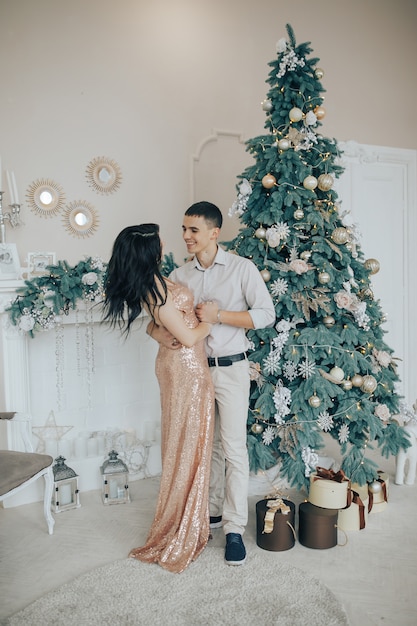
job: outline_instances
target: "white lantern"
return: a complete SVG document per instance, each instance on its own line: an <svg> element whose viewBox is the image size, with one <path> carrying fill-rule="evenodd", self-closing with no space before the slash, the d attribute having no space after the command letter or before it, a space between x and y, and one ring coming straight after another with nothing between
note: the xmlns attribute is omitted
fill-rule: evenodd
<svg viewBox="0 0 417 626"><path fill-rule="evenodd" d="M102 487L102 499L104 504L117 504L126 503L130 501L128 481L128 467L122 460L118 459L118 453L113 450L109 454L109 459L105 460L101 467L101 471L103 480Z"/></svg>
<svg viewBox="0 0 417 626"><path fill-rule="evenodd" d="M54 512L59 513L71 509L80 507L78 483L78 477L74 470L69 467L64 463L66 459L62 456L60 456L55 459L55 465L53 466L54 482L54 488L52 500L52 505Z"/></svg>

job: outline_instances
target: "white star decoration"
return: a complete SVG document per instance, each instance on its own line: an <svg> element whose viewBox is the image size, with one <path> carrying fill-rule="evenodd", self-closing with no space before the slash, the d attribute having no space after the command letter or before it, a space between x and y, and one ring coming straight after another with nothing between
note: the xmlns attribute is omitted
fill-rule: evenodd
<svg viewBox="0 0 417 626"><path fill-rule="evenodd" d="M55 416L53 411L51 411L45 424L43 427L32 427L33 434L39 439L39 442L36 451L40 453L45 453L45 439L51 439L58 442L65 434L73 428L73 426L57 426Z"/></svg>

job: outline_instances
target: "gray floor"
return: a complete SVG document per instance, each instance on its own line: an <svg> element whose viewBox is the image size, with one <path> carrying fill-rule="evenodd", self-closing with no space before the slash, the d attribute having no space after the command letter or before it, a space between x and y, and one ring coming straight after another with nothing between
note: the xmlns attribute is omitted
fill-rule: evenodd
<svg viewBox="0 0 417 626"><path fill-rule="evenodd" d="M12 614L56 587L95 567L126 557L130 549L143 543L152 520L159 479L150 478L131 483L132 503L105 507L98 491L81 493L81 508L55 515L56 522L53 536L47 534L41 504L36 503L10 509L0 509L0 619ZM261 551L265 558L287 563L304 570L324 582L336 595L345 607L353 626L383 625L408 626L417 625L417 486L394 486L394 460L378 459L380 467L390 475L390 498L386 511L369 515L367 527L361 531L348 533L348 543L325 550L313 550L296 543L292 549L279 552L262 551L256 544L255 503L267 494L251 495L249 501L250 520L245 536L249 559L252 551ZM208 547L223 545L224 537L221 530L215 530ZM305 494L291 490L284 495L298 504L305 499ZM227 567L221 559L219 568ZM340 544L345 540L340 533Z"/></svg>

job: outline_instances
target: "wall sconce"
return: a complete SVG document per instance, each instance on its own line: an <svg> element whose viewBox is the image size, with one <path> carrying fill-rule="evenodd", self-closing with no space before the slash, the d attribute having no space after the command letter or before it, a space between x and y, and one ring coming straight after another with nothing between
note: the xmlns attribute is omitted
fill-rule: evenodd
<svg viewBox="0 0 417 626"><path fill-rule="evenodd" d="M52 503L53 508L56 513L75 508L79 508L80 506L78 483L78 477L74 470L69 467L64 463L66 459L62 456L60 456L55 459L55 465L53 466L54 482L54 489Z"/></svg>
<svg viewBox="0 0 417 626"><path fill-rule="evenodd" d="M102 499L104 504L115 504L126 503L130 501L128 482L128 467L122 460L118 459L118 453L113 450L109 454L109 459L105 460L101 467L101 471L103 480L102 487Z"/></svg>

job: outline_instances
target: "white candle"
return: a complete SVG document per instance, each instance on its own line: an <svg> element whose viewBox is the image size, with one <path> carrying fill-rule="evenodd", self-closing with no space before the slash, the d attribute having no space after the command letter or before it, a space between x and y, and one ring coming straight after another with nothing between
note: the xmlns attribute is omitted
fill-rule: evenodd
<svg viewBox="0 0 417 626"><path fill-rule="evenodd" d="M72 501L72 492L71 485L69 484L66 484L59 486L59 504L60 506L64 506L70 504Z"/></svg>
<svg viewBox="0 0 417 626"><path fill-rule="evenodd" d="M14 172L12 172L12 181L13 187L14 203L17 204L19 203L15 176Z"/></svg>
<svg viewBox="0 0 417 626"><path fill-rule="evenodd" d="M118 483L117 479L110 479L109 482L109 495L111 499L117 499L118 497Z"/></svg>
<svg viewBox="0 0 417 626"><path fill-rule="evenodd" d="M83 458L87 456L87 440L86 438L78 437L77 439L76 437L74 444L75 452L75 456L78 458Z"/></svg>
<svg viewBox="0 0 417 626"><path fill-rule="evenodd" d="M9 172L7 169L6 173L8 184L10 199L10 203L13 204L14 204L14 200L13 189Z"/></svg>

